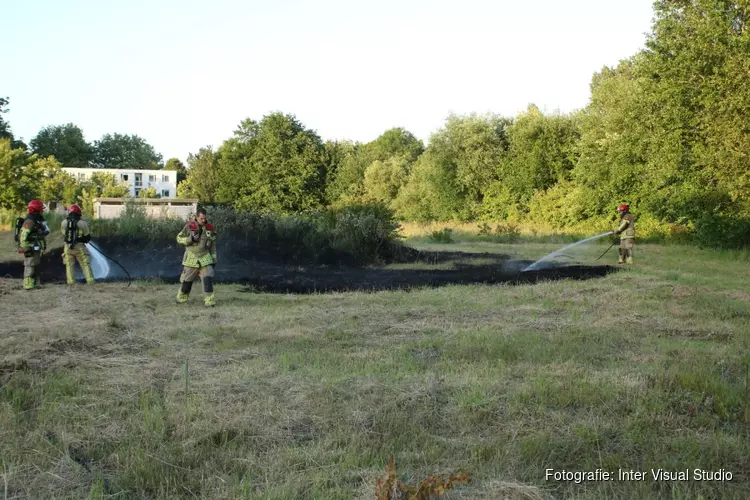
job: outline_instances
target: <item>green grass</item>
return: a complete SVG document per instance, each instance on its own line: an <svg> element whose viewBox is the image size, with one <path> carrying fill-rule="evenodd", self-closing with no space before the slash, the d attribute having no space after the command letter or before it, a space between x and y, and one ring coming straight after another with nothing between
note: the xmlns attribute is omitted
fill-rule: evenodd
<svg viewBox="0 0 750 500"><path fill-rule="evenodd" d="M237 285L217 285L218 306L211 311L201 307L198 288L189 306L174 304L175 286L152 282L69 287L55 286L24 293L18 280L0 279L0 384L0 498L246 498L333 499L372 498L389 457L394 457L402 479L413 485L428 475L465 469L473 474L472 484L455 488L446 498L750 498L750 386L750 268L743 252L724 253L681 246L637 245L635 267L597 280L548 282L519 286L471 285L389 292L294 295L243 293ZM574 471L721 469L733 473L732 482L654 481L649 474L644 481L572 482L545 481L546 468ZM502 244L474 241L435 246L421 241L420 249L506 253L531 261L561 247L553 243ZM614 250L601 261L611 264L617 259Z"/></svg>

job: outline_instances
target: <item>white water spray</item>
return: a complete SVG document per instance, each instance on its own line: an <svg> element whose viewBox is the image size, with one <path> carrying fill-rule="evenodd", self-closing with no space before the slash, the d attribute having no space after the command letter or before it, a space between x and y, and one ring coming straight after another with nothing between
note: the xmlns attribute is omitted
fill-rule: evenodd
<svg viewBox="0 0 750 500"><path fill-rule="evenodd" d="M568 245L559 250L558 250L543 257L532 264L523 269L522 271L530 271L537 270L539 266L538 265L543 261L552 259L561 254L565 251L571 248L581 244L607 236L613 234L613 230L605 233L582 240Z"/></svg>
<svg viewBox="0 0 750 500"><path fill-rule="evenodd" d="M101 252L92 245L86 244L88 250L91 258L91 266L95 279L102 279L107 277L110 271L109 261L101 254Z"/></svg>

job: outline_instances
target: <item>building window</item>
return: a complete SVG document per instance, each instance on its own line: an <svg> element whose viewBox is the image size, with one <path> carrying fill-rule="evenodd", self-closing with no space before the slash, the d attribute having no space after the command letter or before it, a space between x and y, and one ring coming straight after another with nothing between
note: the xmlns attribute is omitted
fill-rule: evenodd
<svg viewBox="0 0 750 500"><path fill-rule="evenodd" d="M129 177L128 174L121 174L121 179L124 181L128 181Z"/></svg>
<svg viewBox="0 0 750 500"><path fill-rule="evenodd" d="M78 175L78 179L81 181L86 180L86 174L82 172L79 172Z"/></svg>
<svg viewBox="0 0 750 500"><path fill-rule="evenodd" d="M136 173L135 176L135 187L142 187L142 174L140 173Z"/></svg>
<svg viewBox="0 0 750 500"><path fill-rule="evenodd" d="M135 190L134 188L134 193L135 197L139 197L140 192L141 190L140 188L136 188Z"/></svg>
<svg viewBox="0 0 750 500"><path fill-rule="evenodd" d="M170 192L167 188L167 190L162 190L161 195L164 198L168 198L170 196Z"/></svg>
<svg viewBox="0 0 750 500"><path fill-rule="evenodd" d="M148 177L149 182L156 182L156 175L149 175L149 179Z"/></svg>
<svg viewBox="0 0 750 500"><path fill-rule="evenodd" d="M167 175L162 175L162 182L167 183L169 182L169 176Z"/></svg>

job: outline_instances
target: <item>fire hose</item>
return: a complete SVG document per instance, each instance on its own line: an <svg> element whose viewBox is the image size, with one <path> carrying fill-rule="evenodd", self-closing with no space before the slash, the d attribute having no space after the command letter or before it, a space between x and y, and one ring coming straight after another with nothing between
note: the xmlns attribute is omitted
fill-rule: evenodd
<svg viewBox="0 0 750 500"><path fill-rule="evenodd" d="M119 262L105 254L99 247L93 244L93 242L88 242L87 245L90 245L96 250L104 257L118 265L125 272L128 277L128 284L127 286L129 287L132 281L132 279L130 275L123 265L122 266Z"/></svg>
<svg viewBox="0 0 750 500"><path fill-rule="evenodd" d="M597 261L603 257L617 242L615 240L607 249L607 250L596 259Z"/></svg>

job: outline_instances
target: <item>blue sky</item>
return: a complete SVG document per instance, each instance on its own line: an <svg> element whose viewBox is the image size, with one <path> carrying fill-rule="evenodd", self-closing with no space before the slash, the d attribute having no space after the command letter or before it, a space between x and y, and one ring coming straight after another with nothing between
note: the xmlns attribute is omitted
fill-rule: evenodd
<svg viewBox="0 0 750 500"><path fill-rule="evenodd" d="M545 112L568 112L587 106L591 76L605 65L612 66L643 48L653 17L652 0L540 0L533 2L497 0L411 0L349 1L135 0L113 2L101 0L10 0L2 5L0 44L7 49L0 74L0 96L11 98L7 116L14 133L28 142L42 127L72 122L81 127L90 142L108 133L138 134L165 156L184 159L204 145L220 145L245 117L258 120L273 110L293 114L307 127L315 130L324 139L372 140L388 129L400 125L426 141L431 133L442 127L449 113L491 112L514 117L532 102Z"/></svg>

